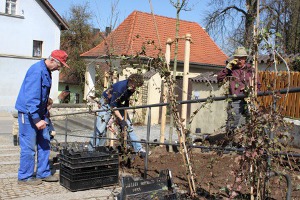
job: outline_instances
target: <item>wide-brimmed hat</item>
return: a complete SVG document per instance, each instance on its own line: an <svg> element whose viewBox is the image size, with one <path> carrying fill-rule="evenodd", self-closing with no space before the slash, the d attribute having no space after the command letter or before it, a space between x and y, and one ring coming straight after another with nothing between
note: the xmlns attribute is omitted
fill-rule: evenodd
<svg viewBox="0 0 300 200"><path fill-rule="evenodd" d="M245 47L238 47L235 51L233 56L236 57L248 57L247 51L246 51Z"/></svg>
<svg viewBox="0 0 300 200"><path fill-rule="evenodd" d="M53 52L52 50L51 57L56 59L62 63L65 67L70 68L66 63L67 59L68 59L68 55L65 51L61 50L54 50Z"/></svg>

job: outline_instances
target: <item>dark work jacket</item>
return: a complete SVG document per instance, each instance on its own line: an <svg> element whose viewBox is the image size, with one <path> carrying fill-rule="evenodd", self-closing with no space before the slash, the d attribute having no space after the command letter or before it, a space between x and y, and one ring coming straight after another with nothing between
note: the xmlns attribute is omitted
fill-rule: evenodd
<svg viewBox="0 0 300 200"><path fill-rule="evenodd" d="M249 88L250 84L250 80L252 79L252 74L255 72L250 64L246 64L244 67L240 68L236 66L233 66L233 69L231 70L227 68L222 69L217 75L217 81L219 82L223 82L223 81L226 77L228 81L229 79L230 90L230 94L234 95L243 94L244 94L245 89ZM257 87L259 91L259 88L260 90L261 84L258 79Z"/></svg>
<svg viewBox="0 0 300 200"><path fill-rule="evenodd" d="M124 81L120 81L112 85L112 87L103 92L102 96L107 100L111 107L116 107L118 108L123 107L127 107L129 106L129 102L130 96L135 92L130 92L132 91L128 90L128 80L122 80Z"/></svg>

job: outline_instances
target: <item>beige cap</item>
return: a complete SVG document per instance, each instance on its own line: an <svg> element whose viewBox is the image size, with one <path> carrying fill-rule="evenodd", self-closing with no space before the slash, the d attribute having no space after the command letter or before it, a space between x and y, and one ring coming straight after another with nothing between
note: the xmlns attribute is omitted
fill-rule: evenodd
<svg viewBox="0 0 300 200"><path fill-rule="evenodd" d="M236 57L248 57L247 51L246 51L245 47L238 47L235 51L233 56Z"/></svg>

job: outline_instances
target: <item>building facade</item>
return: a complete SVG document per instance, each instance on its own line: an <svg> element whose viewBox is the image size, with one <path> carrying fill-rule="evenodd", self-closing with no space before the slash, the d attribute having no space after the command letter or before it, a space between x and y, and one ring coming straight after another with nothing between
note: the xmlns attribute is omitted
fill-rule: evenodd
<svg viewBox="0 0 300 200"><path fill-rule="evenodd" d="M1 42L0 49L0 72L1 76L0 85L0 111L14 112L14 105L22 82L29 67L36 62L49 56L53 50L60 48L60 36L61 30L67 30L68 26L47 0L0 0L0 21L1 25L0 38ZM58 92L59 72L55 72L51 74L53 82L50 95L56 103L58 101Z"/></svg>

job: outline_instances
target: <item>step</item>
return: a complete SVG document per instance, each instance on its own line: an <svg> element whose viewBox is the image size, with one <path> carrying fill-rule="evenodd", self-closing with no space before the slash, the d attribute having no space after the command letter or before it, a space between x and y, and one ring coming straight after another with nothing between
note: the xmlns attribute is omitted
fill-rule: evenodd
<svg viewBox="0 0 300 200"><path fill-rule="evenodd" d="M19 152L20 148L19 146L0 146L0 150L3 151L13 151L18 150Z"/></svg>
<svg viewBox="0 0 300 200"><path fill-rule="evenodd" d="M19 159L18 161L0 161L0 165L19 165L20 161L19 163Z"/></svg>
<svg viewBox="0 0 300 200"><path fill-rule="evenodd" d="M5 148L20 148L16 146L15 146L12 144L6 144L2 142L1 143L3 144L0 144L0 149Z"/></svg>
<svg viewBox="0 0 300 200"><path fill-rule="evenodd" d="M18 174L17 172L14 173L0 173L0 179L12 178L16 178L17 180Z"/></svg>
<svg viewBox="0 0 300 200"><path fill-rule="evenodd" d="M3 160L4 158L2 157L18 157L19 159L20 153L2 153L1 151L0 155L0 159Z"/></svg>
<svg viewBox="0 0 300 200"><path fill-rule="evenodd" d="M18 154L16 153L20 154L20 150L18 149L1 149L0 147L0 155L11 154Z"/></svg>

